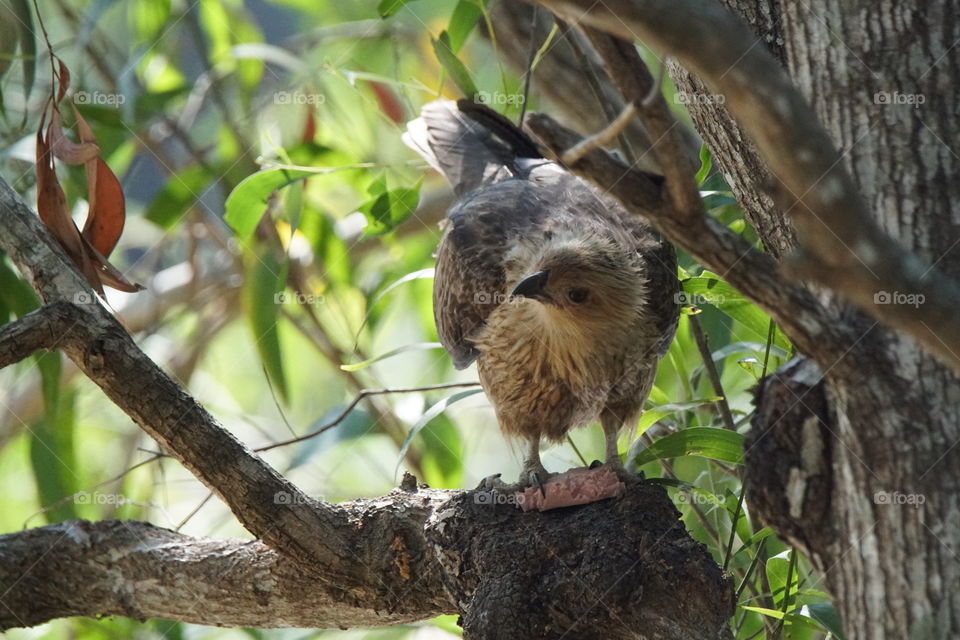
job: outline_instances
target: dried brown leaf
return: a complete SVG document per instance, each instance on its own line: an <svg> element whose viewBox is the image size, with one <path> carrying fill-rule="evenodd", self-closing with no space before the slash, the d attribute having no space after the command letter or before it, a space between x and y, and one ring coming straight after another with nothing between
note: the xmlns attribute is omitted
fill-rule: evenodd
<svg viewBox="0 0 960 640"><path fill-rule="evenodd" d="M94 265L100 281L105 285L118 290L130 293L139 291L144 289L143 286L128 279L115 267L92 245L84 239L84 245L91 263Z"/></svg>
<svg viewBox="0 0 960 640"><path fill-rule="evenodd" d="M54 104L54 109L62 101L64 96L69 88L71 78L70 73L63 61L56 57L58 64L58 69L59 83L56 101Z"/></svg>
<svg viewBox="0 0 960 640"><path fill-rule="evenodd" d="M125 199L119 180L102 158L98 157L86 164L88 188L89 212L82 234L98 252L105 256L109 256L121 236L125 222Z"/></svg>
<svg viewBox="0 0 960 640"><path fill-rule="evenodd" d="M51 119L47 134L50 140L51 148L56 158L70 165L78 165L97 158L101 152L98 145L92 142L84 142L76 143L67 138L62 128L61 119L58 111L54 109L51 115Z"/></svg>

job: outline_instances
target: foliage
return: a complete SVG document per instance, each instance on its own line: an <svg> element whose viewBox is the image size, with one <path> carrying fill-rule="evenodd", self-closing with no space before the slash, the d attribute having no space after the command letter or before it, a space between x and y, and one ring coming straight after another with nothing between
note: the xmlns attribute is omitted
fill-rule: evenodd
<svg viewBox="0 0 960 640"><path fill-rule="evenodd" d="M56 54L74 73L65 103L96 135L98 155L120 179L126 198L127 226L110 260L130 282L150 283L147 292L132 294L107 291L107 298L150 354L252 447L288 439L328 425L362 388L423 387L475 380L475 371L456 372L436 341L431 302L432 254L440 233L428 205L445 185L399 142L404 123L436 95L515 95L523 80L496 64L497 50L475 27L492 19L482 1L388 0L351 3L324 1L136 0L125 3L67 1L40 5ZM807 562L757 522L742 501L739 464L751 412L751 386L790 357L791 345L763 312L714 274L681 255L681 275L688 305L637 430L621 442L650 481L666 485L687 527L736 578L739 608L733 623L737 638L786 637L798 639L838 637L836 615ZM0 476L8 490L0 493L0 524L4 532L71 518L141 518L199 535L243 535L238 523L186 471L156 455L156 446L57 353L44 353L0 373ZM310 493L332 501L381 494L395 486L402 466L433 487L473 487L488 473L517 474L520 453L504 456L505 443L482 393L428 388L421 391L371 396L320 436L265 453L268 460ZM41 40L30 30L37 17L19 0L1 8L23 27L0 33L0 170L29 200L36 200L32 147L44 101L55 88ZM124 637L404 637L423 625L367 632L215 631L169 621L77 620L51 622L29 637L119 638ZM703 195L717 219L755 243L755 235L703 150ZM548 451L544 464L558 470L602 457L602 433L594 427L573 433L568 445ZM0 323L35 309L37 298L5 258L0 261ZM63 187L66 215L87 210L87 180L80 169L61 166L54 175ZM699 322L710 339L711 361L705 364L691 332L691 322ZM727 430L716 407L722 394L736 423ZM708 363L718 368L723 389L714 389L704 371ZM454 634L455 625L446 618L427 624ZM505 101L505 115L516 117L519 101ZM528 106L539 106L535 86Z"/></svg>

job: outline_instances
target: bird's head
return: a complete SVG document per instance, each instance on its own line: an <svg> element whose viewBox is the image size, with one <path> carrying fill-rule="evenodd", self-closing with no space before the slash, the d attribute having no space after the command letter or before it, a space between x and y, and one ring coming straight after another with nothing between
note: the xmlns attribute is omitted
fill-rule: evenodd
<svg viewBox="0 0 960 640"><path fill-rule="evenodd" d="M541 304L546 315L553 322L564 324L570 323L584 327L608 326L634 323L644 301L645 293L643 274L639 270L637 256L609 243L598 241L589 243L567 244L548 249L536 262L534 268L513 287L512 296L535 301Z"/></svg>

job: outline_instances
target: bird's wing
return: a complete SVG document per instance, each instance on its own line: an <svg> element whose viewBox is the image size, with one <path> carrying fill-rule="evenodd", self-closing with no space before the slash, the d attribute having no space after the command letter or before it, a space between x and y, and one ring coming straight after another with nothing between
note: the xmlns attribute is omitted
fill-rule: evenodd
<svg viewBox="0 0 960 640"><path fill-rule="evenodd" d="M402 137L405 144L415 150L434 168L446 177L458 197L482 186L512 177L518 173L516 163L519 158L539 158L540 154L529 138L507 119L485 106L462 100L458 103L448 100L437 100L423 107L420 117L408 123L407 130Z"/></svg>
<svg viewBox="0 0 960 640"><path fill-rule="evenodd" d="M506 261L520 238L537 234L549 214L549 209L540 199L541 191L535 184L522 180L508 180L476 190L451 209L447 229L438 249L434 290L434 314L440 340L452 357L457 368L462 369L470 365L478 355L472 340L485 323L488 316L498 305L507 303Z"/></svg>
<svg viewBox="0 0 960 640"><path fill-rule="evenodd" d="M530 231L545 215L545 208L537 200L536 185L526 181L546 163L532 141L510 121L484 105L466 101L437 100L423 107L420 117L408 123L403 141L448 179L460 201L449 211L448 227L438 249L434 291L434 313L440 339L459 369L469 366L478 355L471 339L484 325L489 313L506 298L504 260L520 234Z"/></svg>
<svg viewBox="0 0 960 640"><path fill-rule="evenodd" d="M649 315L653 317L660 337L656 345L658 356L663 357L669 349L678 325L680 304L677 295L680 289L680 285L677 275L677 258L675 248L665 241L654 239L657 245L646 252L647 262L647 279L648 295L647 308Z"/></svg>

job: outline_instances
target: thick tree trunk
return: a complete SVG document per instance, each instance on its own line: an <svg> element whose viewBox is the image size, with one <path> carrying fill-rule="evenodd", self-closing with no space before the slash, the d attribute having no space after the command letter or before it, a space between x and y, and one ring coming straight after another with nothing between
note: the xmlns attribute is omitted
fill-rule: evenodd
<svg viewBox="0 0 960 640"><path fill-rule="evenodd" d="M832 591L851 638L960 638L960 506L957 499L960 477L960 387L956 375L920 349L913 339L873 327L845 359L818 362L827 384L818 385L807 369L807 381L774 379L763 385L753 439L757 463L750 465L753 506L795 542L807 549ZM755 30L759 44L778 56L842 152L845 164L882 229L945 274L960 276L960 217L957 210L959 157L951 146L958 139L956 106L960 101L960 9L955 2L849 2L787 3L730 0L729 6ZM789 224L761 193L765 173L757 174L758 158L720 104L706 100L689 104L696 123L769 250L784 255L793 242ZM908 297L912 291L877 292L879 304L924 303ZM675 66L673 76L681 91L702 91L698 82ZM773 454L783 465L769 463Z"/></svg>

